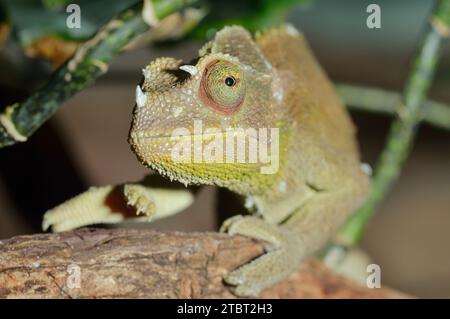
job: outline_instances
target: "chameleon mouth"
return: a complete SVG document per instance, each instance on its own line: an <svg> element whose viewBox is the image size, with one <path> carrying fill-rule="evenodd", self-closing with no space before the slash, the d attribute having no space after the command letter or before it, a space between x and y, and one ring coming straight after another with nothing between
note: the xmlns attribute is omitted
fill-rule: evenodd
<svg viewBox="0 0 450 319"><path fill-rule="evenodd" d="M205 140L210 140L214 138L218 134L225 135L231 131L220 131L212 133L192 134L184 134L180 135L166 134L154 135L143 131L139 132L134 132L130 134L131 138L139 141L146 140L158 140L171 139L175 140L180 138L195 137L201 137ZM250 140L258 141L258 138L252 135L244 134L244 136ZM237 136L239 135L235 135L235 137Z"/></svg>
<svg viewBox="0 0 450 319"><path fill-rule="evenodd" d="M155 135L149 134L145 132L133 132L135 133L131 133L131 137L134 138L136 138L140 140L147 139L155 139L153 140L162 139L175 138L190 137L201 136L205 136L205 134L195 134L175 135L170 134ZM221 133L223 132L219 132L217 133Z"/></svg>
<svg viewBox="0 0 450 319"><path fill-rule="evenodd" d="M180 147L180 142L183 147L184 151L186 151L185 147L187 142L188 152L199 152L203 153L204 149L211 143L217 143L216 139L219 134L219 141L224 147L225 152L229 146L228 147L226 135L227 131L219 131L214 133L192 134L182 134L178 135L170 134L161 134L155 135L150 132L141 131L130 133L129 142L134 152L142 163L146 163L148 164L162 159L166 162L170 161L169 158L173 156L172 152L176 147ZM257 144L258 142L258 137L249 135L243 134L241 136L246 139L244 145ZM235 134L232 140L233 150L233 154L235 153L234 149L239 147L239 135ZM177 163L184 163L177 161L173 161ZM196 148L200 146L200 150ZM195 143L201 143L199 145Z"/></svg>

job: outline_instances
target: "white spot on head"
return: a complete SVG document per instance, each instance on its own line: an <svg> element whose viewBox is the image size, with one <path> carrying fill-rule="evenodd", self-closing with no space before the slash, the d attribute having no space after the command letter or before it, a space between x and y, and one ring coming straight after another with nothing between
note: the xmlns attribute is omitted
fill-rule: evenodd
<svg viewBox="0 0 450 319"><path fill-rule="evenodd" d="M196 67L192 65L183 65L178 68L180 69L192 75L192 76L196 75L198 71Z"/></svg>
<svg viewBox="0 0 450 319"><path fill-rule="evenodd" d="M147 68L143 68L142 71L142 73L146 80L149 80L151 77L151 73Z"/></svg>
<svg viewBox="0 0 450 319"><path fill-rule="evenodd" d="M138 85L136 88L136 102L138 107L142 107L145 106L147 98L145 94L143 92L140 86Z"/></svg>
<svg viewBox="0 0 450 319"><path fill-rule="evenodd" d="M277 103L277 104L281 104L284 96L283 91L280 89L276 89L275 91L274 89L273 95Z"/></svg>
<svg viewBox="0 0 450 319"><path fill-rule="evenodd" d="M174 117L177 117L182 113L183 109L181 106L177 106L172 109L172 113Z"/></svg>
<svg viewBox="0 0 450 319"><path fill-rule="evenodd" d="M245 200L244 207L247 209L252 209L255 205L255 203L252 197L247 197Z"/></svg>
<svg viewBox="0 0 450 319"><path fill-rule="evenodd" d="M266 60L265 59L264 63L266 67L268 70L272 70L272 65Z"/></svg>
<svg viewBox="0 0 450 319"><path fill-rule="evenodd" d="M372 176L372 169L370 165L366 163L361 163L360 166L360 168L366 175L371 176Z"/></svg>
<svg viewBox="0 0 450 319"><path fill-rule="evenodd" d="M285 193L287 189L287 185L285 181L281 181L278 186L278 189L280 193Z"/></svg>
<svg viewBox="0 0 450 319"><path fill-rule="evenodd" d="M286 30L288 34L292 36L297 37L301 34L300 33L292 24L287 24L286 26Z"/></svg>
<svg viewBox="0 0 450 319"><path fill-rule="evenodd" d="M273 96L277 104L278 103L280 106L282 102L284 97L284 95L283 84L279 75L277 73L276 76L273 77L272 88Z"/></svg>
<svg viewBox="0 0 450 319"><path fill-rule="evenodd" d="M230 118L228 117L223 117L221 120L221 125L222 129L226 130L226 129L230 128Z"/></svg>

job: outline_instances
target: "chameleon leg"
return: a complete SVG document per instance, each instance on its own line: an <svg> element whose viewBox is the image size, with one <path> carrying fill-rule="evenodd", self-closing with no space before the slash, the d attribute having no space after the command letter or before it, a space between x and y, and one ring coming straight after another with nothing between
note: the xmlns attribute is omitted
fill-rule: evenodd
<svg viewBox="0 0 450 319"><path fill-rule="evenodd" d="M185 188L165 188L156 186L154 187L145 183L138 183L115 186L106 186L93 188L49 210L45 213L42 225L44 231L51 227L54 232L64 231L88 225L104 223L119 223L129 218L133 221L144 222L165 217L179 212L188 207L193 201L194 197L190 190Z"/></svg>
<svg viewBox="0 0 450 319"><path fill-rule="evenodd" d="M244 217L240 216L233 217L224 222L222 230L232 235L237 234L265 241L266 253L249 263L242 266L228 274L224 278L225 282L234 286L234 293L240 296L255 296L262 290L281 280L299 267L300 262L308 255L312 254L324 244L338 227L352 211L349 207L357 207L360 203L355 201L355 191L326 191L322 193L317 193L299 208L281 225L270 224L260 218L253 216Z"/></svg>
<svg viewBox="0 0 450 319"><path fill-rule="evenodd" d="M279 226L267 223L258 217L250 216L235 216L225 221L221 229L231 235L237 234L265 241L265 247L266 253L247 264L242 266L228 274L224 278L225 282L233 286L232 291L239 296L255 296L262 290L272 285L280 280L297 268L300 261L301 253L295 253L301 251L301 246L295 245L296 241L290 239L296 239L286 230Z"/></svg>
<svg viewBox="0 0 450 319"><path fill-rule="evenodd" d="M308 202L291 215L283 225L286 228L298 237L303 237L302 241L305 246L306 253L311 254L324 245L343 223L350 214L354 211L362 204L366 195L361 195L367 193L369 188L362 187L358 188L348 188L345 190L325 191L318 193Z"/></svg>

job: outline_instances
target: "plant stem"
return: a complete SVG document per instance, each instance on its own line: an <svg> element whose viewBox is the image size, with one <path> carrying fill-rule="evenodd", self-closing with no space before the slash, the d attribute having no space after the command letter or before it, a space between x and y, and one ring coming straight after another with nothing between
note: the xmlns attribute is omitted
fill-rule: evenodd
<svg viewBox="0 0 450 319"><path fill-rule="evenodd" d="M349 220L344 226L339 234L339 238L345 245L354 245L361 239L365 226L373 215L376 207L386 194L400 174L401 167L408 155L417 130L427 93L431 84L437 63L439 50L444 38L448 37L450 32L450 0L441 0L437 5L415 57L401 100L396 109L396 117L391 126L386 145L376 165L372 191L367 201Z"/></svg>
<svg viewBox="0 0 450 319"><path fill-rule="evenodd" d="M351 109L371 112L376 113L390 114L391 115L396 113L396 107L401 100L401 96L399 93L385 90L341 83L336 85L336 89L343 100L345 105ZM420 118L425 122L435 127L446 130L450 130L450 105L429 100L427 100L421 108Z"/></svg>

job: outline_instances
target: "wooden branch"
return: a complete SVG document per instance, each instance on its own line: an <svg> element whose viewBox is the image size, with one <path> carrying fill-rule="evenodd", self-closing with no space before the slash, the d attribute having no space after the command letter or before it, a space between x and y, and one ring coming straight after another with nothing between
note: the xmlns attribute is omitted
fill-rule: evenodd
<svg viewBox="0 0 450 319"><path fill-rule="evenodd" d="M264 252L261 243L247 238L213 233L201 233L159 232L148 230L122 229L82 229L76 231L54 234L41 234L15 237L0 242L0 297L5 298L155 298L234 298L222 281L223 274L252 259ZM302 265L298 271L282 282L262 293L260 297L267 298L392 298L405 297L401 294L385 289L368 289L333 273L317 260L309 260ZM76 281L79 273L80 281Z"/></svg>

